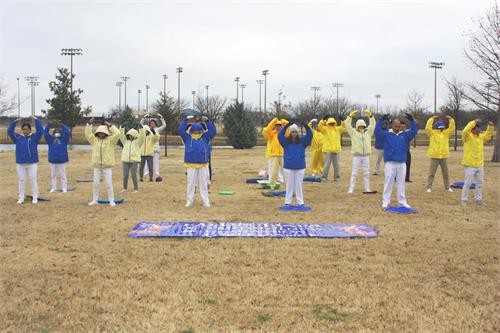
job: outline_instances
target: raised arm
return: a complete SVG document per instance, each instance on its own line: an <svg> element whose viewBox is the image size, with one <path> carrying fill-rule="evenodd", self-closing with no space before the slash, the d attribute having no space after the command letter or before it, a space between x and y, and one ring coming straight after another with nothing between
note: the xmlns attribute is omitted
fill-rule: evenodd
<svg viewBox="0 0 500 333"><path fill-rule="evenodd" d="M382 125L384 124L385 120L386 119L380 119L380 120L376 122L375 130L374 130L376 138L378 141L382 141L383 143L385 136L385 130L382 129Z"/></svg>
<svg viewBox="0 0 500 333"><path fill-rule="evenodd" d="M275 126L278 121L278 118L276 117L271 120L271 121L267 126L263 128L262 133L266 139L269 139L270 134L272 130L273 130Z"/></svg>
<svg viewBox="0 0 500 333"><path fill-rule="evenodd" d="M35 121L35 125L36 131L33 135L33 139L38 143L42 136L43 136L44 130L42 123L38 118L34 117Z"/></svg>
<svg viewBox="0 0 500 333"><path fill-rule="evenodd" d="M125 143L127 139L125 133L125 128L120 126L119 129L119 139L123 145L124 143L125 145Z"/></svg>
<svg viewBox="0 0 500 333"><path fill-rule="evenodd" d="M16 123L18 122L20 118L17 119L10 122L8 128L7 127L7 132L9 136L15 144L16 140L16 135L15 131Z"/></svg>
<svg viewBox="0 0 500 333"><path fill-rule="evenodd" d="M371 137L373 135L376 121L375 118L371 112L369 112L369 124L367 128L367 131Z"/></svg>
<svg viewBox="0 0 500 333"><path fill-rule="evenodd" d="M434 122L437 117L438 116L432 116L434 117L430 117L426 123L425 130L428 136L431 137L433 134L433 128Z"/></svg>
<svg viewBox="0 0 500 333"><path fill-rule="evenodd" d="M211 120L207 118L205 121L207 126L207 131L202 135L205 136L209 141L211 140L215 137L216 133L216 128L212 121Z"/></svg>
<svg viewBox="0 0 500 333"><path fill-rule="evenodd" d="M140 128L138 132L139 132L139 136L137 140L138 140L138 146L142 146L145 140L146 136L146 130L143 126L142 128Z"/></svg>
<svg viewBox="0 0 500 333"><path fill-rule="evenodd" d="M446 131L449 137L455 133L456 126L455 121L452 117L448 116L445 118L447 118L449 123L448 124L448 129L447 127Z"/></svg>
<svg viewBox="0 0 500 333"><path fill-rule="evenodd" d="M67 143L69 142L72 136L72 132L69 126L62 124L62 130L61 128L62 134L62 140Z"/></svg>
<svg viewBox="0 0 500 333"><path fill-rule="evenodd" d="M313 137L313 133L310 127L304 121L303 125L306 130L306 135L302 137L303 143L305 147L309 146L311 144Z"/></svg>
<svg viewBox="0 0 500 333"><path fill-rule="evenodd" d="M473 120L468 123L462 131L462 141L465 142L469 140L471 134L471 130L476 126L476 121L480 121L478 120Z"/></svg>
<svg viewBox="0 0 500 333"><path fill-rule="evenodd" d="M166 122L163 116L159 114L158 115L159 119L160 117L161 124L157 129L157 131L161 133L161 132L165 130L166 126Z"/></svg>
<svg viewBox="0 0 500 333"><path fill-rule="evenodd" d="M43 132L46 143L48 144L52 143L52 142L54 138L50 133L50 130L51 124L48 124L44 129L44 131Z"/></svg>
<svg viewBox="0 0 500 333"><path fill-rule="evenodd" d="M493 121L492 123L491 120L488 124L486 132L481 134L481 139L482 137L483 142L486 142L490 140L493 135L494 129Z"/></svg>
<svg viewBox="0 0 500 333"><path fill-rule="evenodd" d="M180 122L178 130L179 134L185 143L189 135L188 134L186 131L188 122L188 120L189 119L185 118Z"/></svg>
<svg viewBox="0 0 500 333"><path fill-rule="evenodd" d="M345 124L346 129L349 135L353 134L355 131L353 127L352 126L352 118L356 115L358 111L357 110L353 110L346 119Z"/></svg>
<svg viewBox="0 0 500 333"><path fill-rule="evenodd" d="M109 126L110 134L110 139L113 144L117 144L117 143L120 138L120 133L118 129L115 125L112 125L109 123L106 124Z"/></svg>
<svg viewBox="0 0 500 333"><path fill-rule="evenodd" d="M345 132L346 130L346 124L344 120L341 120L341 123L339 127L338 125L339 131L340 135L341 134Z"/></svg>
<svg viewBox="0 0 500 333"><path fill-rule="evenodd" d="M95 140L95 136L94 136L92 123L87 123L87 125L85 127L85 136L87 140L90 144L93 144Z"/></svg>
<svg viewBox="0 0 500 333"><path fill-rule="evenodd" d="M407 136L407 141L410 142L418 133L418 127L417 122L413 119L411 119L410 130L404 134L408 135Z"/></svg>
<svg viewBox="0 0 500 333"><path fill-rule="evenodd" d="M281 146L284 147L288 145L288 141L285 135L286 132L291 124L292 123L288 123L283 127L282 127L278 133L278 140Z"/></svg>

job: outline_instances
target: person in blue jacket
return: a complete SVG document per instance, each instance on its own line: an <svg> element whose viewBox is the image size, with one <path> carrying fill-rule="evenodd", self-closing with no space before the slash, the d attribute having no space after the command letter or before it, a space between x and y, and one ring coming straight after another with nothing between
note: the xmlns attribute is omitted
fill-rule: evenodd
<svg viewBox="0 0 500 333"><path fill-rule="evenodd" d="M35 122L36 133L32 133L30 123L25 122L21 124L22 135L15 132L16 124L20 122L22 118L11 121L8 127L7 132L10 138L12 139L16 146L16 165L18 177L19 193L17 204L23 204L25 199L25 191L26 173L31 184L32 194L32 203L36 204L38 200L37 168L39 160L38 153L38 144L40 139L43 134L43 127L41 121L34 116L31 117Z"/></svg>
<svg viewBox="0 0 500 333"><path fill-rule="evenodd" d="M185 150L184 155L184 165L187 169L187 190L186 207L192 207L193 205L196 183L199 188L203 207L210 207L208 192L209 173L208 166L210 151L209 143L216 134L216 129L213 123L207 117L206 122L207 129L204 131L203 126L198 123L193 123L187 130L188 124L187 116L179 125L179 133L184 143Z"/></svg>
<svg viewBox="0 0 500 333"><path fill-rule="evenodd" d="M373 175L378 175L380 171L380 166L384 156L383 143L375 137L374 148L375 146L376 154L376 158ZM389 114L385 114L381 119L381 120L385 121L382 123L381 128L383 130L387 130Z"/></svg>
<svg viewBox="0 0 500 333"><path fill-rule="evenodd" d="M300 136L298 125L291 121L278 132L278 140L284 150L284 171L286 187L285 205L291 205L294 194L295 196L297 205L303 205L304 203L302 187L306 167L305 156L306 147L311 144L313 137L312 131L306 123L301 124L306 130L306 135ZM286 138L285 134L288 129L290 134Z"/></svg>
<svg viewBox="0 0 500 333"><path fill-rule="evenodd" d="M45 127L44 132L45 141L48 145L48 158L51 168L51 188L50 193L56 192L57 186L57 174L60 174L62 192L67 193L67 180L65 166L69 160L68 155L68 143L71 137L71 129L63 123L61 127L54 127L50 124ZM52 135L50 132L50 128L53 127Z"/></svg>
<svg viewBox="0 0 500 333"><path fill-rule="evenodd" d="M395 118L391 124L391 128L387 131L383 131L382 126L384 120L379 120L376 125L375 130L375 136L383 143L384 155L384 184L382 208L385 209L389 206L392 192L392 187L395 180L397 183L397 199L401 207L411 208L407 201L405 195L406 160L409 143L417 134L418 130L417 123L410 114L406 113L406 117L411 124L410 129L403 132L401 124L403 120L399 118Z"/></svg>

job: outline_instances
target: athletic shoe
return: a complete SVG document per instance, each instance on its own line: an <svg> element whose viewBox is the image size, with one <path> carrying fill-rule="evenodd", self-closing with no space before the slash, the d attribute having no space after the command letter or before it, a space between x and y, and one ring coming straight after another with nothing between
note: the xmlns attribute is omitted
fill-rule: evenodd
<svg viewBox="0 0 500 333"><path fill-rule="evenodd" d="M313 174L310 176L315 177L316 176L315 173L311 173Z"/></svg>
<svg viewBox="0 0 500 333"><path fill-rule="evenodd" d="M340 177L336 177L335 179L334 177L334 181L339 181L340 179Z"/></svg>
<svg viewBox="0 0 500 333"><path fill-rule="evenodd" d="M38 203L38 199L34 197L32 200L32 202L33 204L37 204Z"/></svg>
<svg viewBox="0 0 500 333"><path fill-rule="evenodd" d="M132 193L138 193L138 190L133 190Z"/></svg>
<svg viewBox="0 0 500 333"><path fill-rule="evenodd" d="M412 208L410 205L406 204L400 204L400 207L408 208L408 209Z"/></svg>
<svg viewBox="0 0 500 333"><path fill-rule="evenodd" d="M211 207L210 203L203 203L202 206L207 208Z"/></svg>
<svg viewBox="0 0 500 333"><path fill-rule="evenodd" d="M92 201L88 203L88 206L92 206L97 204L99 202L95 201Z"/></svg>
<svg viewBox="0 0 500 333"><path fill-rule="evenodd" d="M453 192L453 189L452 188L448 188L447 191L449 192Z"/></svg>
<svg viewBox="0 0 500 333"><path fill-rule="evenodd" d="M186 206L184 207L189 208L193 206L193 203L189 203L189 202L184 205Z"/></svg>
<svg viewBox="0 0 500 333"><path fill-rule="evenodd" d="M116 203L114 201L110 201L109 205L112 207L116 206Z"/></svg>
<svg viewBox="0 0 500 333"><path fill-rule="evenodd" d="M67 193L67 189L63 189L62 192L63 193Z"/></svg>
<svg viewBox="0 0 500 333"><path fill-rule="evenodd" d="M280 189L280 183L279 185L278 183L274 185L274 190L276 190Z"/></svg>
<svg viewBox="0 0 500 333"><path fill-rule="evenodd" d="M17 204L23 204L24 203L24 199L19 199L17 202Z"/></svg>
<svg viewBox="0 0 500 333"><path fill-rule="evenodd" d="M123 189L119 192L123 193L129 191L127 189Z"/></svg>
<svg viewBox="0 0 500 333"><path fill-rule="evenodd" d="M384 209L384 210L388 208L388 204L382 204L382 209Z"/></svg>
<svg viewBox="0 0 500 333"><path fill-rule="evenodd" d="M346 193L351 194L353 193L353 190L347 190L349 191Z"/></svg>
<svg viewBox="0 0 500 333"><path fill-rule="evenodd" d="M50 189L49 193L53 193L56 192L56 189L52 188L53 189Z"/></svg>
<svg viewBox="0 0 500 333"><path fill-rule="evenodd" d="M430 189L429 187L426 191L427 193L431 193L432 191L431 187Z"/></svg>

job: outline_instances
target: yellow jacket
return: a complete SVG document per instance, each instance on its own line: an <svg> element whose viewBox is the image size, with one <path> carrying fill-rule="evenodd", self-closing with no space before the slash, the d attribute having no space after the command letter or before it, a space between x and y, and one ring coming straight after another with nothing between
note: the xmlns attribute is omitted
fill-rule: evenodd
<svg viewBox="0 0 500 333"><path fill-rule="evenodd" d="M95 168L110 168L115 165L115 161L114 157L115 147L119 139L119 131L113 124L108 130L107 126L103 125L98 126L95 133L101 132L109 135L103 139L96 137L92 130L92 125L87 124L85 128L85 135L88 141L92 146L92 163Z"/></svg>
<svg viewBox="0 0 500 333"><path fill-rule="evenodd" d="M318 129L314 129L313 132L313 137L312 141L311 146L313 152L322 151L323 141L323 134Z"/></svg>
<svg viewBox="0 0 500 333"><path fill-rule="evenodd" d="M462 132L462 137L464 148L464 153L462 163L462 165L470 167L482 167L484 164L484 154L483 143L489 141L493 134L494 125L488 125L487 131L479 134L477 136L471 133L472 128L474 128L476 124L475 121L470 121L467 125Z"/></svg>
<svg viewBox="0 0 500 333"><path fill-rule="evenodd" d="M345 123L342 121L340 126L329 126L333 123L338 124L334 118L329 118L327 121L321 120L318 125L318 127L323 135L323 142L322 151L328 153L337 153L342 151L341 146L341 136L346 130Z"/></svg>
<svg viewBox="0 0 500 333"><path fill-rule="evenodd" d="M375 118L369 113L371 115L369 119L369 125L365 129L363 133L352 127L352 116L347 117L345 124L346 129L351 139L351 151L353 155L358 156L367 156L371 154L371 137L373 136L375 124Z"/></svg>
<svg viewBox="0 0 500 333"><path fill-rule="evenodd" d="M285 119L280 120L275 117L267 126L263 128L262 133L267 140L266 154L266 158L278 156L279 157L284 156L284 151L278 140L278 131L273 128L278 124L280 124L283 126L289 122Z"/></svg>
<svg viewBox="0 0 500 333"><path fill-rule="evenodd" d="M433 128L435 118L430 117L427 122L425 129L428 136L430 140L427 155L429 158L444 159L449 157L449 140L450 136L454 134L455 128L455 123L454 119L450 118L448 128L443 130Z"/></svg>
<svg viewBox="0 0 500 333"><path fill-rule="evenodd" d="M121 158L121 161L130 163L139 162L141 161L141 152L140 148L145 138L145 132L143 128L139 131L134 129L130 129L125 135L125 128L120 128L120 141L122 142L123 146ZM127 135L131 135L135 139L131 140L127 139Z"/></svg>
<svg viewBox="0 0 500 333"><path fill-rule="evenodd" d="M150 129L148 125L144 125L142 129L143 129L146 135L144 139L140 148L141 154L141 156L152 156L154 155L154 151L155 145L160 140L160 136L159 132L155 129L155 133Z"/></svg>

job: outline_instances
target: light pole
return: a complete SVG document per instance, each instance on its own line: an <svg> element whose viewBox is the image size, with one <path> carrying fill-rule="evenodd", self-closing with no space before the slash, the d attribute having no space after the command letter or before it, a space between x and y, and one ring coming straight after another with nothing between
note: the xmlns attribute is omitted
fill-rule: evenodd
<svg viewBox="0 0 500 333"><path fill-rule="evenodd" d="M490 93L490 88L494 86L493 85L491 82L487 82L489 83L486 83L485 87L487 88L487 100L486 98L487 104L487 109L489 109Z"/></svg>
<svg viewBox="0 0 500 333"><path fill-rule="evenodd" d="M62 49L61 50L61 55L71 56L70 57L70 91L71 95L69 96L72 96L73 88L73 56L79 55L83 55L83 50L79 48L64 48Z"/></svg>
<svg viewBox="0 0 500 333"><path fill-rule="evenodd" d="M429 62L429 67L434 69L434 113L438 112L437 111L437 69L441 69L445 64L444 62Z"/></svg>
<svg viewBox="0 0 500 333"><path fill-rule="evenodd" d="M122 76L121 79L123 80L124 84L124 109L126 110L128 106L127 105L127 81L131 78L127 76Z"/></svg>
<svg viewBox="0 0 500 333"><path fill-rule="evenodd" d="M317 97L317 91L320 91L322 87L314 86L310 88L313 92L314 93L313 102L313 109L314 113L316 113Z"/></svg>
<svg viewBox="0 0 500 333"><path fill-rule="evenodd" d="M166 96L166 82L168 78L168 75L167 74L163 74L163 95Z"/></svg>
<svg viewBox="0 0 500 333"><path fill-rule="evenodd" d="M205 86L206 92L206 102L207 104L206 109L206 113L208 117L209 111L209 85L207 85Z"/></svg>
<svg viewBox="0 0 500 333"><path fill-rule="evenodd" d="M332 85L335 89L336 87L336 101L337 113L341 114L340 113L339 106L339 88L343 87L344 86L343 83L335 82L337 83L332 83Z"/></svg>
<svg viewBox="0 0 500 333"><path fill-rule="evenodd" d="M178 106L178 110L180 113L180 76L183 71L183 67L178 67L177 69L176 67L176 72L178 75L178 103L177 101Z"/></svg>
<svg viewBox="0 0 500 333"><path fill-rule="evenodd" d="M262 112L261 98L262 86L263 82L264 84L264 80L256 80L257 84L259 84L259 112Z"/></svg>
<svg viewBox="0 0 500 333"><path fill-rule="evenodd" d="M119 99L118 110L121 111L121 88L124 82L120 81L118 82L116 82L116 86L118 86L119 90Z"/></svg>
<svg viewBox="0 0 500 333"><path fill-rule="evenodd" d="M239 85L240 77L235 77L234 81L236 82L236 102L240 101L239 100Z"/></svg>
<svg viewBox="0 0 500 333"><path fill-rule="evenodd" d="M244 87L245 89L247 85L245 84L241 84L239 85L241 89L241 100L243 104L244 102Z"/></svg>
<svg viewBox="0 0 500 333"><path fill-rule="evenodd" d="M137 111L140 111L140 95L142 92L142 90L140 89L138 89L138 106Z"/></svg>
<svg viewBox="0 0 500 333"><path fill-rule="evenodd" d="M267 91L267 75L269 74L269 70L263 70L262 73L263 76L264 74L264 113L266 113L266 109Z"/></svg>
<svg viewBox="0 0 500 333"><path fill-rule="evenodd" d="M196 91L194 90L191 92L193 97L192 100L192 108L194 111L195 107L195 99Z"/></svg>
<svg viewBox="0 0 500 333"><path fill-rule="evenodd" d="M29 76L25 77L25 79L28 83L28 84L31 88L31 115L34 116L35 114L35 88L39 83L38 81L39 77L33 76Z"/></svg>
<svg viewBox="0 0 500 333"><path fill-rule="evenodd" d="M19 77L17 77L17 81L18 89L17 97L18 103L17 102L18 112L18 117L20 117L20 81Z"/></svg>
<svg viewBox="0 0 500 333"><path fill-rule="evenodd" d="M383 97L380 95L382 94L375 94L374 96L376 99L376 112L378 115L379 102L379 98Z"/></svg>
<svg viewBox="0 0 500 333"><path fill-rule="evenodd" d="M145 86L146 90L146 114L149 110L148 99L148 95L150 87L151 86L147 85Z"/></svg>

